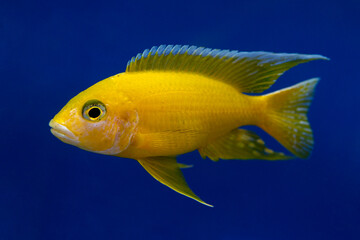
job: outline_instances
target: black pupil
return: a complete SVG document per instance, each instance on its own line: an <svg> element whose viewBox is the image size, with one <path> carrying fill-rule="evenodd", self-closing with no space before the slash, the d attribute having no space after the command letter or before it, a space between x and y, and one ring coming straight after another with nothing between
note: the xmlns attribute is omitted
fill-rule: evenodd
<svg viewBox="0 0 360 240"><path fill-rule="evenodd" d="M101 112L99 108L91 108L88 113L89 117L94 118L96 118L100 116Z"/></svg>

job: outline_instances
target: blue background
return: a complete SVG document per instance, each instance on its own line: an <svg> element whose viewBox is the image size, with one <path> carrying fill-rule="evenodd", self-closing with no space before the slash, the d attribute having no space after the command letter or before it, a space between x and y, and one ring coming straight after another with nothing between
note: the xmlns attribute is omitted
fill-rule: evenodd
<svg viewBox="0 0 360 240"><path fill-rule="evenodd" d="M21 1L2 0L0 4L0 77L1 81L0 128L0 239L244 239L248 240L267 239L285 240L292 239L360 239L360 165L359 62L360 22L358 1L287 1L283 0L213 1L115 1L111 2ZM309 115L315 137L315 148L310 159L274 162L258 161L223 161L216 163L201 159L197 152L180 156L182 162L195 164L194 168L183 171L189 184L198 195L216 207L209 208L174 192L155 181L136 161L90 153L62 143L50 134L48 122L71 97L100 80L125 70L127 61L138 52L158 44L190 44L215 48L249 51L316 53L329 57L332 61L318 61L301 65L287 72L269 91L273 91L313 77L321 77ZM271 137L256 129L271 147L282 149Z"/></svg>

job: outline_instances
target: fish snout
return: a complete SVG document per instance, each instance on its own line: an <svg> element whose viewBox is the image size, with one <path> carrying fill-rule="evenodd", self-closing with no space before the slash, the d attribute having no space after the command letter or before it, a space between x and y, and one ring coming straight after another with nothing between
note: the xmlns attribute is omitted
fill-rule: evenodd
<svg viewBox="0 0 360 240"><path fill-rule="evenodd" d="M79 138L70 130L65 126L57 122L52 119L49 123L51 133L60 140L66 143L73 145L78 145L79 143Z"/></svg>

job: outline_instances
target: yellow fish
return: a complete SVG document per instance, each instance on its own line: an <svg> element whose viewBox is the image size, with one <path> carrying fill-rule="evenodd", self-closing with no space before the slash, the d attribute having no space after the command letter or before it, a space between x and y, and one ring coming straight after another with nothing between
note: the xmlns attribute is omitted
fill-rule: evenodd
<svg viewBox="0 0 360 240"><path fill-rule="evenodd" d="M291 157L267 148L261 138L251 131L238 128L247 125L255 125L261 128L282 144L285 148L298 157L307 159L313 147L313 135L306 116L318 79L314 78L285 89L261 96L249 95L251 93L260 93L267 89L287 70L299 64L314 60L327 58L320 55L311 55L262 52L243 52L213 49L192 46L162 45L143 52L130 60L127 65L126 71L101 81L72 98L50 122L51 132L62 141L92 152L137 160L154 178L174 190L201 203L210 206L193 193L187 184L180 169L190 166L176 162L176 156L198 149L201 156L216 161L220 159L257 159L272 160L287 159Z"/></svg>

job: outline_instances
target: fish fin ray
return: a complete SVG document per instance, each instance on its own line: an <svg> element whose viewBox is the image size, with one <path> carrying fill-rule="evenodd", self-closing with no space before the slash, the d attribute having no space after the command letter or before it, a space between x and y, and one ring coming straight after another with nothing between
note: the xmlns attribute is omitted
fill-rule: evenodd
<svg viewBox="0 0 360 240"><path fill-rule="evenodd" d="M283 145L287 149L298 157L303 158L308 158L313 148L313 136L312 131L307 119L307 112L312 100L315 87L320 79L316 78L313 78L295 85L291 87L274 92L264 96L266 99L267 106L264 120L261 127Z"/></svg>
<svg viewBox="0 0 360 240"><path fill-rule="evenodd" d="M178 167L181 169L191 168L194 166L192 165L185 164L181 163L178 163Z"/></svg>
<svg viewBox="0 0 360 240"><path fill-rule="evenodd" d="M264 52L241 52L235 51L214 49L184 45L162 45L148 49L130 60L127 65L126 72L157 71L164 71L187 72L203 75L218 80L225 82L237 88L240 92L249 93L260 93L267 89L287 70L301 63L321 59L326 60L326 57L319 55L293 54Z"/></svg>
<svg viewBox="0 0 360 240"><path fill-rule="evenodd" d="M212 161L217 161L220 159L238 159L247 160L251 159L274 160L283 160L292 158L291 156L287 156L280 152L276 152L266 147L264 142L258 135L251 131L243 129L235 129L228 134L207 145L206 147L198 149L200 154L203 158L209 157Z"/></svg>
<svg viewBox="0 0 360 240"><path fill-rule="evenodd" d="M179 193L195 200L207 206L213 207L211 205L206 203L202 200L195 194L193 192L189 187L180 169L183 166L178 164L175 157L148 157L150 158L138 159L137 160L144 168L147 172L157 180L175 191Z"/></svg>

